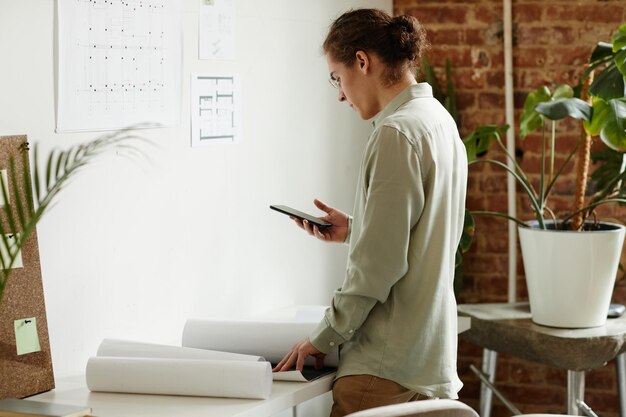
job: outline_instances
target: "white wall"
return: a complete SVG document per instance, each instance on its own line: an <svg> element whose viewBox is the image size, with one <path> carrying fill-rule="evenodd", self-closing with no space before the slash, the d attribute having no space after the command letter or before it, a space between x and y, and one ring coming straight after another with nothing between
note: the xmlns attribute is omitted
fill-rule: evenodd
<svg viewBox="0 0 626 417"><path fill-rule="evenodd" d="M138 131L158 145L158 149L146 148L150 162L109 155L85 170L62 194L59 202L39 224L38 235L55 376L83 373L87 358L94 354L101 338L112 337L164 343L179 343L185 320L190 317L242 317L294 304L328 304L333 289L341 284L347 250L342 245L326 245L302 233L284 217L268 209L270 203L288 204L315 213L311 200L316 196L349 213L360 155L371 126L336 100L336 91L327 83L328 69L320 48L330 20L351 7L378 7L391 11L391 0L236 0L237 59L233 61L198 61L197 56L197 14L200 0L183 0L184 43L182 121L180 127ZM99 133L55 134L54 0L0 0L0 135L25 134L45 151L92 139ZM244 98L242 143L201 148L190 148L189 84L191 72L236 72L241 75Z"/></svg>

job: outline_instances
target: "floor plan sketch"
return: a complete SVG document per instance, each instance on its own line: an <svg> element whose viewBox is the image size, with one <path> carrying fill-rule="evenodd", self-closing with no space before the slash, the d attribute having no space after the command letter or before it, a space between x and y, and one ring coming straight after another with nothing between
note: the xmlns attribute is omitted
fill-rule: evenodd
<svg viewBox="0 0 626 417"><path fill-rule="evenodd" d="M198 38L199 54L199 59L210 59L231 60L235 58L235 36L234 0L204 0L203 4L200 5Z"/></svg>
<svg viewBox="0 0 626 417"><path fill-rule="evenodd" d="M57 131L103 130L114 129L145 123L155 123L165 126L180 124L182 44L180 2L176 0L58 0L58 68Z"/></svg>
<svg viewBox="0 0 626 417"><path fill-rule="evenodd" d="M235 75L210 75L192 74L191 108L192 120L192 146L199 146L219 142L233 142L240 139L240 128L238 120L240 115L241 97L238 80Z"/></svg>

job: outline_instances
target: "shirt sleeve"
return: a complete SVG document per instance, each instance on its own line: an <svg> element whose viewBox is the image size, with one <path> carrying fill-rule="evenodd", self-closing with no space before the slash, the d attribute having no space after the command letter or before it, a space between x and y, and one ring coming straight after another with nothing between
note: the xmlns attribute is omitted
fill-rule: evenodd
<svg viewBox="0 0 626 417"><path fill-rule="evenodd" d="M323 319L311 335L311 343L319 350L326 353L351 338L363 323L376 303L386 301L393 286L408 271L408 254L410 231L420 218L424 205L424 194L419 156L417 150L403 134L392 127L383 126L374 133L364 162L363 181L365 200L361 216L355 215L350 229L358 228L358 232L351 231L349 259L343 287L335 291L332 302Z"/></svg>

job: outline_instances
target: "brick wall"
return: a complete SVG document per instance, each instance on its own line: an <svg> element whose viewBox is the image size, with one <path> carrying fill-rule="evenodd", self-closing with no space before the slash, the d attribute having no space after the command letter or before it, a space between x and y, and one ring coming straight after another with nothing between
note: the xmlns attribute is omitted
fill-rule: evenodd
<svg viewBox="0 0 626 417"><path fill-rule="evenodd" d="M446 58L451 59L461 118L460 129L463 136L481 124L500 124L505 122L504 106L503 21L502 0L394 0L395 14L409 14L418 18L428 30L432 47L427 55L440 74ZM526 94L544 84L561 83L577 84L590 53L599 40L607 41L621 23L626 22L626 2L622 0L552 0L548 1L513 0L514 40L513 52L516 120L520 113ZM507 302L507 224L502 220L491 218L478 218L477 233L473 249L466 256L466 277L459 303L492 302ZM541 365L501 354L498 359L497 384L509 399L525 413L538 412L565 413L566 371ZM475 210L484 209L506 211L506 178L504 173L484 164L472 166L468 190L468 207ZM602 417L618 417L619 411L614 366L611 362L606 367L588 372L586 383L586 401ZM480 365L482 349L461 341L459 349L459 372L465 385L460 394L461 400L478 409L479 382L468 369L470 364ZM524 169L538 172L540 136L534 135L523 140L517 139L517 157ZM557 211L569 208L574 186L574 166L558 184L554 200ZM566 123L559 128L558 159L563 159L568 148L579 136L576 124ZM521 259L518 254L518 301L527 299ZM626 280L619 279L614 294L615 302L626 303ZM523 219L532 217L521 195L517 193L518 213ZM626 209L605 209L601 214L626 220ZM494 396L494 417L509 416L508 412ZM496 151L489 156L503 158Z"/></svg>

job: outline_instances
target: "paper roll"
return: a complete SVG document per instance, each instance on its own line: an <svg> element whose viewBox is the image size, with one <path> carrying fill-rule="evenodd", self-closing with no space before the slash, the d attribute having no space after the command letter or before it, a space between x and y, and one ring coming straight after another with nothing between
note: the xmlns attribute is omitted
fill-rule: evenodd
<svg viewBox="0 0 626 417"><path fill-rule="evenodd" d="M278 363L294 344L310 335L318 324L314 322L270 322L248 321L228 321L205 319L188 319L183 330L182 345L186 347L231 352L248 355L259 355L273 363ZM334 348L326 357L324 362L326 366L336 367L338 363L338 349ZM310 357L306 364L313 364L314 360Z"/></svg>
<svg viewBox="0 0 626 417"><path fill-rule="evenodd" d="M189 359L224 360L255 361L261 361L266 360L259 356L248 355L210 350L147 343L114 339L104 339L99 346L97 353L97 357L131 357L156 358Z"/></svg>
<svg viewBox="0 0 626 417"><path fill-rule="evenodd" d="M86 372L87 386L92 391L151 394L199 396L261 399L267 399L271 392L272 380L271 365L267 362L182 359L103 357L93 357L88 360Z"/></svg>

